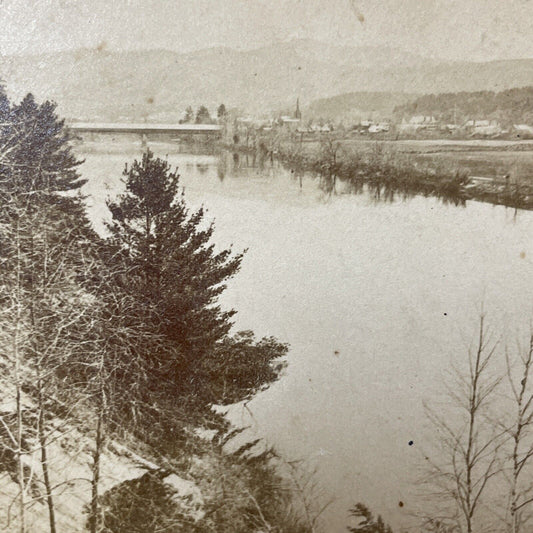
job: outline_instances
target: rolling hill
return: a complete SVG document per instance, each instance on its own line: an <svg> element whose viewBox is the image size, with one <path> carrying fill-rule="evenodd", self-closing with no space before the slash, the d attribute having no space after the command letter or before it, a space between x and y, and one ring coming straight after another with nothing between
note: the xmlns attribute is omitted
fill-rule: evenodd
<svg viewBox="0 0 533 533"><path fill-rule="evenodd" d="M533 86L509 89L500 92L488 91L448 93L425 95L399 105L395 108L394 113L398 118L407 117L417 114L422 115L432 115L447 122L457 122L461 123L469 119L476 119L485 118L497 120L507 126L518 123L533 123Z"/></svg>
<svg viewBox="0 0 533 533"><path fill-rule="evenodd" d="M315 119L320 118L328 120L354 122L370 118L375 119L392 117L395 109L407 105L420 95L406 93L384 92L353 92L327 98L320 99L312 101L304 113Z"/></svg>
<svg viewBox="0 0 533 533"><path fill-rule="evenodd" d="M223 102L230 107L238 107L250 112L266 112L293 106L298 96L303 107L317 99L357 92L429 93L486 90L501 90L533 84L533 59L502 61L483 63L440 62L386 48L352 48L327 45L309 39L275 43L257 50L239 51L227 48L213 48L185 54L164 50L122 51L88 49L36 56L5 56L0 59L0 74L10 95L17 99L30 90L38 99L49 98L58 101L60 113L70 118L109 120L147 120L176 121L186 106L205 104L211 109Z"/></svg>

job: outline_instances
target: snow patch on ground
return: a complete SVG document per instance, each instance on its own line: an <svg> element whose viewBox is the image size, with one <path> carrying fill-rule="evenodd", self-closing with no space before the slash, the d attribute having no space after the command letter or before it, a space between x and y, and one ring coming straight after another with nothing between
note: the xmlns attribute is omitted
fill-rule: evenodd
<svg viewBox="0 0 533 533"><path fill-rule="evenodd" d="M84 427L82 431L56 418L50 425L49 445L47 446L49 470L53 492L58 531L73 533L87 532L85 525L87 518L86 509L90 502L94 441L93 432ZM134 452L126 446L115 441L110 441L105 448L101 457L101 480L98 488L101 495L121 483L139 478L148 472L160 470L160 466ZM25 496L27 533L42 533L48 530L48 508L44 497L45 491L40 456L41 452L35 438L28 438L30 451L24 455L24 461L31 480ZM0 463L0 529L11 531L18 531L18 510L19 488L15 473L6 471L6 464ZM175 501L194 522L204 517L204 500L201 492L196 484L171 472L163 481L175 491ZM5 419L16 416L16 403L6 398L0 406L0 416ZM23 403L27 410L35 407L28 398L24 396Z"/></svg>

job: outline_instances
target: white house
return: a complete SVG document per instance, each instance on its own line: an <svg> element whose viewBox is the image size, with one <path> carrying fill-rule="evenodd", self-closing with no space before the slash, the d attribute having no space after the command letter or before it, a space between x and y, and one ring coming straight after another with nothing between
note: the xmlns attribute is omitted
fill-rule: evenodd
<svg viewBox="0 0 533 533"><path fill-rule="evenodd" d="M399 127L400 132L409 133L413 133L417 132L421 130L430 130L438 128L438 123L437 119L433 116L418 115L411 117L407 122L404 118Z"/></svg>
<svg viewBox="0 0 533 533"><path fill-rule="evenodd" d="M521 137L533 137L533 126L530 126L526 124L517 124L513 125L513 130Z"/></svg>
<svg viewBox="0 0 533 533"><path fill-rule="evenodd" d="M390 131L390 124L385 122L381 123L375 124L373 124L368 128L368 132L371 133L379 133L386 132Z"/></svg>
<svg viewBox="0 0 533 533"><path fill-rule="evenodd" d="M500 134L502 130L501 126L498 121L494 120L482 119L470 119L465 123L464 127L471 135L488 136L492 136Z"/></svg>

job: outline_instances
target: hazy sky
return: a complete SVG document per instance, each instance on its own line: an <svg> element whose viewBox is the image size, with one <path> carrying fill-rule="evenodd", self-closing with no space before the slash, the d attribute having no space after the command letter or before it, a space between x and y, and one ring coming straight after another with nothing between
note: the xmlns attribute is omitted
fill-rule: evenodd
<svg viewBox="0 0 533 533"><path fill-rule="evenodd" d="M0 54L35 53L73 48L105 46L110 49L158 48L186 51L218 45L242 49L255 48L276 40L308 38L349 45L385 45L429 56L456 59L485 60L499 58L533 57L533 0L204 0L0 0Z"/></svg>

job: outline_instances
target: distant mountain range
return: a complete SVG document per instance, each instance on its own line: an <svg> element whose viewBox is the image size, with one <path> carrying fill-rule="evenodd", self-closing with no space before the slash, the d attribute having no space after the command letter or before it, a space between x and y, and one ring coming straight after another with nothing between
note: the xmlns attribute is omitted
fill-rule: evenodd
<svg viewBox="0 0 533 533"><path fill-rule="evenodd" d="M227 48L213 48L184 54L163 50L132 51L84 50L37 56L5 56L0 59L0 78L4 80L8 93L17 98L30 90L39 99L49 98L58 101L60 114L70 118L108 120L147 120L176 121L186 107L204 104L213 110L220 103L254 113L293 108L298 97L304 108L314 100L354 92L385 92L415 94L485 90L501 90L533 84L533 59L496 61L484 63L454 62L441 62L387 48L375 47L354 48L334 46L310 40L295 40L276 43L253 51L238 51Z"/></svg>

